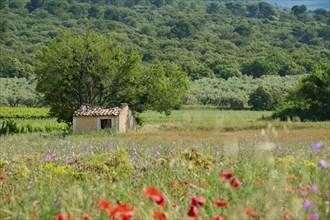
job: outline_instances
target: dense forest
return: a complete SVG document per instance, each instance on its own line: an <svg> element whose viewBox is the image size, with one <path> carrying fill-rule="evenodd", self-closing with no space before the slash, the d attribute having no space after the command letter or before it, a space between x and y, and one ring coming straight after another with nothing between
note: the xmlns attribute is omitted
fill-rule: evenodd
<svg viewBox="0 0 330 220"><path fill-rule="evenodd" d="M0 0L0 78L23 78L27 80L6 80L7 95L1 95L0 105L41 105L36 101L39 96L32 93L16 92L14 101L10 89L27 87L16 85L23 82L33 87L34 71L36 61L35 57L40 47L49 44L51 40L65 30L69 30L78 35L82 35L92 30L106 36L113 41L142 55L142 60L146 65L157 62L174 63L189 76L192 86L185 102L195 104L216 104L242 108L249 105L249 96L257 89L264 89L275 96L288 90L299 79L298 75L309 74L318 69L324 69L329 66L330 54L330 20L329 11L321 8L311 11L304 5L295 5L290 10L259 1L230 1L222 0L214 1L192 0ZM217 98L201 99L201 92L205 90L205 82L214 89L219 88L218 92L211 92L206 94L220 94ZM224 96L235 96L234 101L222 101ZM253 87L239 86L253 83ZM286 88L281 81L288 81ZM16 94L24 94L24 99ZM267 86L273 82L273 86Z"/></svg>

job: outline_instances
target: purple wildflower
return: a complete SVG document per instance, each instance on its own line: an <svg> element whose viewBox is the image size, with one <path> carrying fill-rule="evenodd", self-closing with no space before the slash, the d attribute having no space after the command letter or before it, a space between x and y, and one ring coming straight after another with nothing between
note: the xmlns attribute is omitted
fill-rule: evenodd
<svg viewBox="0 0 330 220"><path fill-rule="evenodd" d="M318 211L313 214L309 215L309 218L307 219L314 220L318 220L320 216L320 211Z"/></svg>
<svg viewBox="0 0 330 220"><path fill-rule="evenodd" d="M310 187L310 190L315 193L316 191L317 193L318 188L316 184L312 184Z"/></svg>
<svg viewBox="0 0 330 220"><path fill-rule="evenodd" d="M319 152L321 148L322 146L323 148L324 143L321 141L317 142L315 145L314 143L313 149L315 152Z"/></svg>
<svg viewBox="0 0 330 220"><path fill-rule="evenodd" d="M307 212L313 205L313 202L307 199L304 201L304 207Z"/></svg>
<svg viewBox="0 0 330 220"><path fill-rule="evenodd" d="M52 158L50 154L47 154L45 160L45 161L49 162L52 161Z"/></svg>
<svg viewBox="0 0 330 220"><path fill-rule="evenodd" d="M319 166L323 167L327 167L330 165L324 160L320 160L319 162Z"/></svg>

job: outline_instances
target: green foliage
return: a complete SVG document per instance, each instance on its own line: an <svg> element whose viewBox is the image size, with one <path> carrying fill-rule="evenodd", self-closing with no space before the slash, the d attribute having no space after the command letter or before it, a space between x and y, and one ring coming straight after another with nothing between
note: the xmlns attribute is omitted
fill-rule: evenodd
<svg viewBox="0 0 330 220"><path fill-rule="evenodd" d="M49 118L49 108L34 108L28 107L30 108L22 107L0 107L0 118L22 118L26 119Z"/></svg>
<svg viewBox="0 0 330 220"><path fill-rule="evenodd" d="M24 78L0 78L0 89L1 93L0 100L0 106L10 106L12 107L20 105L21 106L23 105L29 107L35 106L39 106L40 104L40 96L35 90L35 81L31 80L28 80ZM4 117L2 115L2 111L1 110L0 117Z"/></svg>
<svg viewBox="0 0 330 220"><path fill-rule="evenodd" d="M260 59L268 66L268 55L266 51L281 50L286 59L290 61L280 73L275 69L272 74L300 74L313 71L309 69L304 70L303 62L309 63L315 66L326 65L326 60L322 59L321 51L329 47L329 11L320 9L301 13L297 18L290 11L275 7L265 2L234 2L184 1L178 0L134 1L130 0L116 1L98 1L30 0L26 2L22 0L3 1L2 12L0 18L0 48L1 52L0 67L0 77L22 77L29 78L33 77L36 60L35 56L40 46L48 45L51 40L64 30L69 29L75 34L80 35L92 30L100 34L108 34L113 42L119 42L143 55L143 61L150 65L155 62L169 61L173 62L193 80L218 74L220 69L233 68L239 70L243 69L245 60L252 61ZM220 58L231 61L221 67L210 64ZM295 56L297 52L309 55L304 57ZM238 64L233 67L231 63Z"/></svg>
<svg viewBox="0 0 330 220"><path fill-rule="evenodd" d="M59 123L54 119L4 119L0 121L0 134L8 135L9 134L18 134L23 133L23 134L35 132L46 132L59 131L64 132L71 128L67 124L63 123Z"/></svg>
<svg viewBox="0 0 330 220"><path fill-rule="evenodd" d="M248 106L249 97L258 87L262 87L270 93L272 97L272 103L269 107L269 109L273 109L279 101L281 96L287 92L289 88L296 84L301 77L302 76L288 76L284 77L274 76L264 76L255 80L250 76L243 76L239 78L233 77L226 80L217 78L211 79L202 79L193 81L188 94L187 95L185 102L189 104L201 104L205 105L207 104L218 105L223 107L227 107L231 109L241 109Z"/></svg>
<svg viewBox="0 0 330 220"><path fill-rule="evenodd" d="M272 94L267 91L262 87L259 87L251 94L250 95L248 103L251 107L252 110L273 110L274 108L274 103L273 99Z"/></svg>
<svg viewBox="0 0 330 220"><path fill-rule="evenodd" d="M50 106L51 115L56 117L61 121L71 122L74 111L84 103L109 107L116 106L123 102L128 103L133 111L141 112L148 109L152 109L169 114L171 109L179 105L185 94L188 84L187 76L171 63L163 67L161 64L154 64L147 67L143 67L141 57L131 50L126 52L110 42L106 37L93 32L80 36L75 36L71 33L65 32L51 42L49 46L41 49L38 55L38 64L36 68L37 80L37 90L45 95L45 98Z"/></svg>
<svg viewBox="0 0 330 220"><path fill-rule="evenodd" d="M183 167L187 169L187 170L196 171L210 170L212 166L213 166L215 162L215 158L213 158L209 156L204 156L194 148L190 149L182 150L176 150L172 152L171 151L171 156L163 157L165 158L155 159L154 162L156 165L166 167L171 166L171 164L176 165L179 167Z"/></svg>
<svg viewBox="0 0 330 220"><path fill-rule="evenodd" d="M299 16L307 11L307 7L304 5L299 5L301 6L296 5L291 8L291 12L297 17L299 18Z"/></svg>
<svg viewBox="0 0 330 220"><path fill-rule="evenodd" d="M131 175L134 170L134 167L129 161L130 158L125 150L114 150L101 154L97 154L93 155L85 161L81 158L75 158L71 161L68 164L72 167L73 171L73 177L78 180L83 180L87 178L95 178L95 176L101 177L113 182L127 178Z"/></svg>
<svg viewBox="0 0 330 220"><path fill-rule="evenodd" d="M314 121L321 120L330 120L330 70L329 68L326 70L318 70L304 78L301 81L295 88L290 91L286 97L283 102L276 110L273 115L273 118L279 118L285 121L287 118L298 117L303 121L310 120Z"/></svg>

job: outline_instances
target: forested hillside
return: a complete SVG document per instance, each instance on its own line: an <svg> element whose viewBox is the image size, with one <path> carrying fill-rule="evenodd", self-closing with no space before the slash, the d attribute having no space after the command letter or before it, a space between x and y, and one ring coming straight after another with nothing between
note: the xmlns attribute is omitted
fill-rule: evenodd
<svg viewBox="0 0 330 220"><path fill-rule="evenodd" d="M329 65L330 51L329 11L325 9L318 9L311 11L303 5L296 5L289 10L285 10L260 1L224 1L179 0L26 0L0 0L0 7L0 77L7 78L20 77L33 78L35 63L35 56L40 46L46 45L55 37L64 30L70 30L77 34L83 34L93 30L107 36L113 41L124 47L131 48L143 56L143 62L149 64L157 61L166 62L174 62L194 81L204 78L222 78L226 80L232 77L242 78L243 74L257 78L265 75L286 76L311 73L314 69L323 69Z"/></svg>

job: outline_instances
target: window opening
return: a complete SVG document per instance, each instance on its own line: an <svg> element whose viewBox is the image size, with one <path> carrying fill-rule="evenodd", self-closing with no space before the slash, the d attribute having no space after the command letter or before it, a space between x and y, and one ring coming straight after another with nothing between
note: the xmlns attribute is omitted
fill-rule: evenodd
<svg viewBox="0 0 330 220"><path fill-rule="evenodd" d="M113 128L112 127L111 119L101 119L101 129Z"/></svg>

